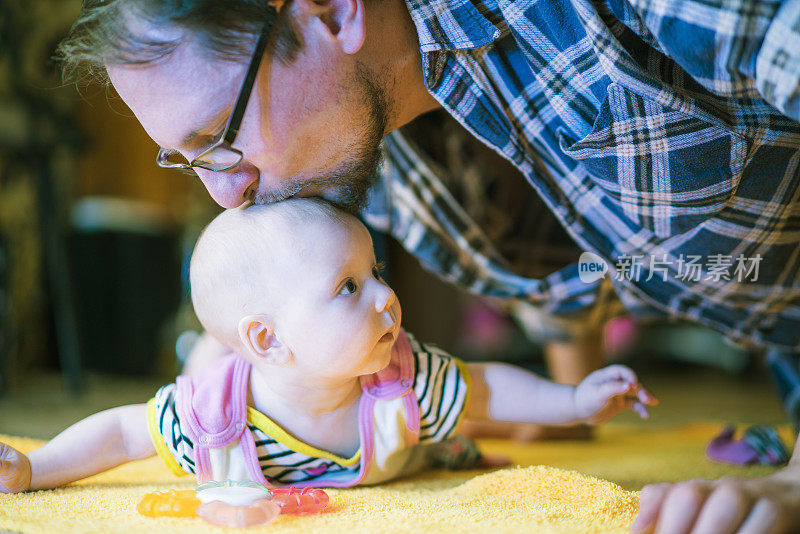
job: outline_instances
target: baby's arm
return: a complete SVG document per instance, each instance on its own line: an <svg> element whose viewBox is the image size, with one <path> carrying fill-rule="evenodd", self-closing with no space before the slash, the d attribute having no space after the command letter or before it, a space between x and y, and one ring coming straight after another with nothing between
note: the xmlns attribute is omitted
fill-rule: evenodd
<svg viewBox="0 0 800 534"><path fill-rule="evenodd" d="M155 454L155 449L150 437L146 420L146 404L118 407L97 413L69 427L43 446L26 455L19 452L7 445L0 443L0 492L9 493L52 488L102 472L126 462L145 458Z"/></svg>
<svg viewBox="0 0 800 534"><path fill-rule="evenodd" d="M623 365L613 365L592 373L577 386L557 384L515 366L497 363L469 363L468 367L472 384L470 399L466 409L466 417L476 419L491 419L497 421L550 424L597 423L605 420L624 409L633 409L643 417L647 416L645 405L657 405L657 399L640 385L633 371Z"/></svg>

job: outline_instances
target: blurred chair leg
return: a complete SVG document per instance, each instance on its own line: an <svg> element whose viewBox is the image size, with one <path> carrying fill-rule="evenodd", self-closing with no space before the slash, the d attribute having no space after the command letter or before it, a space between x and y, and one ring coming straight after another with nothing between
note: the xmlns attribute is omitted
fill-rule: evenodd
<svg viewBox="0 0 800 534"><path fill-rule="evenodd" d="M545 356L552 379L556 382L577 385L589 374L602 366L604 359L604 350L601 330L596 330L586 333L578 339L567 341L550 341L545 346Z"/></svg>
<svg viewBox="0 0 800 534"><path fill-rule="evenodd" d="M10 301L8 289L8 269L6 247L3 239L3 235L0 235L0 397L4 394L9 384L9 372L11 367L9 351L10 343Z"/></svg>
<svg viewBox="0 0 800 534"><path fill-rule="evenodd" d="M795 433L800 432L800 365L798 365L798 355L774 349L769 349L766 354L766 359L782 404L794 427Z"/></svg>
<svg viewBox="0 0 800 534"><path fill-rule="evenodd" d="M43 149L38 171L38 192L40 204L40 219L46 270L53 302L53 308L58 352L65 385L71 393L82 393L84 388L81 366L81 356L78 333L75 298L71 279L69 275L69 265L65 242L65 235L59 217L63 212L63 206L59 206L52 190L53 186L50 174L50 166L48 158L43 155L47 153Z"/></svg>

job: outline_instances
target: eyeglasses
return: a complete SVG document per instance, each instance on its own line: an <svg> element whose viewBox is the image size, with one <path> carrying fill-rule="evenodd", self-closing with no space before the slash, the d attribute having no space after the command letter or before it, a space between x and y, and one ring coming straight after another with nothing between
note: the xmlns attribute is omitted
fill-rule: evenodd
<svg viewBox="0 0 800 534"><path fill-rule="evenodd" d="M210 147L190 162L186 161L177 151L161 147L155 163L160 167L174 170L187 174L196 176L195 167L212 171L225 171L237 166L243 158L242 152L232 146L238 133L263 55L266 48L274 21L277 15L277 10L272 6L266 6L270 11L266 22L262 28L243 83L232 112L221 135Z"/></svg>

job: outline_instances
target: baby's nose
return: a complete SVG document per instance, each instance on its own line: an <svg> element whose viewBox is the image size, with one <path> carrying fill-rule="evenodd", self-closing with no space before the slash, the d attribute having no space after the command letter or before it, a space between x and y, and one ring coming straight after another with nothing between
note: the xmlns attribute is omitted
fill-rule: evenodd
<svg viewBox="0 0 800 534"><path fill-rule="evenodd" d="M384 284L380 284L380 291L375 302L375 308L377 313L382 313L386 311L396 302L397 298L393 290Z"/></svg>

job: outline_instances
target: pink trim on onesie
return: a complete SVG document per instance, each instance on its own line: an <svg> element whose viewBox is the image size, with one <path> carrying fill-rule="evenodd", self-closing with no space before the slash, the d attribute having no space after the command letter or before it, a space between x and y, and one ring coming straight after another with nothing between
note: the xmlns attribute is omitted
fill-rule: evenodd
<svg viewBox="0 0 800 534"><path fill-rule="evenodd" d="M254 438L251 432L244 432L247 427L247 397L251 365L244 360L233 354L201 372L197 377L181 376L177 377L178 397L177 408L183 424L183 431L194 444L195 466L199 484L211 480L212 475L209 453L210 448L226 447L238 439L246 461L248 472L254 481L270 486L262 471L258 460ZM405 333L402 329L393 347L390 365L377 373L361 377L362 394L358 411L361 446L360 470L352 480L322 482L325 487L344 487L358 484L366 475L374 455L374 405L379 400L389 400L403 396L407 427L406 444L411 447L418 442L420 429L419 408L413 387L415 369L412 349ZM295 487L320 486L319 480L293 483Z"/></svg>
<svg viewBox="0 0 800 534"><path fill-rule="evenodd" d="M181 419L185 424L185 432L194 444L195 456L195 468L200 484L211 480L212 475L208 449L227 446L239 438L246 427L246 405L250 364L233 354L226 357L218 364L205 369L194 379L187 376L179 376L177 380L178 393L182 402L178 403L178 409Z"/></svg>

